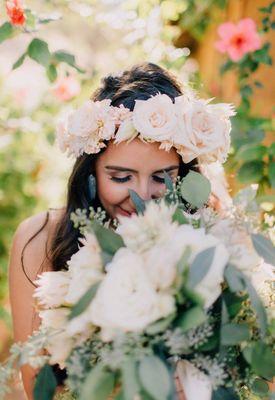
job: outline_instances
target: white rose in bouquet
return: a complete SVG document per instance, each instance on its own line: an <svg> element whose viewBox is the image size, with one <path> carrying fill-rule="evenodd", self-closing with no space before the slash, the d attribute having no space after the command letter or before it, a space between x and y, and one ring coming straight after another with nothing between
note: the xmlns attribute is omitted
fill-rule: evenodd
<svg viewBox="0 0 275 400"><path fill-rule="evenodd" d="M55 309L43 310L38 313L41 319L41 327L45 328L49 331L47 340L46 349L50 356L50 361L49 361L51 365L58 363L63 369L65 366L65 360L69 355L73 347L74 343L73 337L66 332L66 328L67 318L70 312L70 309L65 307Z"/></svg>
<svg viewBox="0 0 275 400"><path fill-rule="evenodd" d="M191 254L188 262L190 266L197 254L210 247L215 247L215 254L211 265L207 273L194 289L203 299L205 308L209 308L221 293L221 284L223 280L223 275L225 267L228 261L229 255L227 249L221 242L221 241L212 235L206 233L204 228L196 229L189 225L180 225L170 243L172 247L171 250L179 255L183 254L183 250L188 246L191 250Z"/></svg>
<svg viewBox="0 0 275 400"><path fill-rule="evenodd" d="M38 299L38 303L45 308L49 308L58 307L67 303L65 299L70 282L70 279L67 271L47 271L40 275L38 275L38 279L33 282L38 286L34 291L33 297Z"/></svg>
<svg viewBox="0 0 275 400"><path fill-rule="evenodd" d="M122 236L125 245L134 251L141 253L149 249L156 244L164 244L173 235L177 228L177 224L172 222L172 217L174 213L176 206L168 206L163 200L159 203L151 202L147 205L144 215L133 215L129 218L127 217L119 216L119 220L120 224L117 229L117 233Z"/></svg>
<svg viewBox="0 0 275 400"><path fill-rule="evenodd" d="M100 251L100 247L94 234L87 233L84 238L80 240L83 245L71 258L68 262L70 280L66 296L66 301L71 304L75 304L89 288L92 285L99 281L104 277L102 261Z"/></svg>
<svg viewBox="0 0 275 400"><path fill-rule="evenodd" d="M177 364L177 371L179 379L183 388L186 400L211 400L212 396L212 388L211 383L209 377L197 368L190 362L186 360L180 360Z"/></svg>
<svg viewBox="0 0 275 400"><path fill-rule="evenodd" d="M218 219L215 223L210 229L210 233L221 240L226 246L230 254L230 261L238 268L247 275L251 276L253 272L261 262L261 259L258 254L255 250L252 243L251 237L247 233L244 228L236 225L236 221L229 219Z"/></svg>
<svg viewBox="0 0 275 400"><path fill-rule="evenodd" d="M96 325L101 327L102 331L102 339L106 341L111 340L117 331L131 332L136 331L141 331L149 324L171 313L174 309L174 299L172 295L164 293L158 293L152 285L146 273L143 260L141 256L126 248L121 248L115 255L111 263L108 264L108 271L106 276L100 285L95 296L90 306L90 320Z"/></svg>

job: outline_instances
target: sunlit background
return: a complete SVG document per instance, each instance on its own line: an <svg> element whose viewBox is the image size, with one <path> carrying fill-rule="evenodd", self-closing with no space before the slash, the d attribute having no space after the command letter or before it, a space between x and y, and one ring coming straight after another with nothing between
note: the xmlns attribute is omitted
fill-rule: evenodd
<svg viewBox="0 0 275 400"><path fill-rule="evenodd" d="M232 102L239 108L232 132L232 148L225 169L230 193L234 194L243 185L258 184L258 201L261 206L265 223L273 224L275 174L274 161L275 147L272 128L272 119L274 84L272 77L272 60L274 53L274 2L261 0L128 0L71 1L67 0L7 1L2 0L0 8L0 283L0 352L2 361L7 355L8 349L12 342L11 323L7 285L7 273L8 257L13 234L20 221L33 214L49 208L63 206L67 178L73 162L60 152L54 142L55 124L63 113L87 99L104 75L119 72L141 61L150 61L168 68L199 91L202 96L216 97L218 101ZM22 399L22 393L16 387L10 399ZM226 35L222 35L221 23L232 22L227 27Z"/></svg>

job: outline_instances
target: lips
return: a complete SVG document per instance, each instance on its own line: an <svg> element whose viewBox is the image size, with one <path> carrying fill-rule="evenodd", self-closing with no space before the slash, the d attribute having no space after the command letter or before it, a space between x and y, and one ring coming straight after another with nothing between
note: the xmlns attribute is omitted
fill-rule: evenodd
<svg viewBox="0 0 275 400"><path fill-rule="evenodd" d="M122 208L123 207L118 206L118 210L121 215L127 216L131 216L131 215L136 213L136 211L132 210L134 211L129 211Z"/></svg>

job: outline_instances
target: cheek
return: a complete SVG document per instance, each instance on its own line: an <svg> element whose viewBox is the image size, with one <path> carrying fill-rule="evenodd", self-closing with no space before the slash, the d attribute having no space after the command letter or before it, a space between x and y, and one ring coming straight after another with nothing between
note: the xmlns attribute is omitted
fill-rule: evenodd
<svg viewBox="0 0 275 400"><path fill-rule="evenodd" d="M98 195L100 200L104 207L106 207L119 204L120 203L125 199L128 197L128 192L127 185L117 183L111 180L110 177L104 175L100 176L100 174L97 179L97 185Z"/></svg>

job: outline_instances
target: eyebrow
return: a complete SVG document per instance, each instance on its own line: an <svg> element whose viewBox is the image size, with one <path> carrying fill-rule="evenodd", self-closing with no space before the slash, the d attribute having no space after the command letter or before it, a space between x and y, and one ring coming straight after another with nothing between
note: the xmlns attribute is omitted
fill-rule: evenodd
<svg viewBox="0 0 275 400"><path fill-rule="evenodd" d="M133 172L138 173L138 171L133 169L119 166L109 165L110 166L105 166L105 169L109 170L113 170L127 172ZM179 167L179 165L173 165L166 168L161 169L153 172L154 174L157 173L162 173L164 171L168 172L172 170L180 168Z"/></svg>

